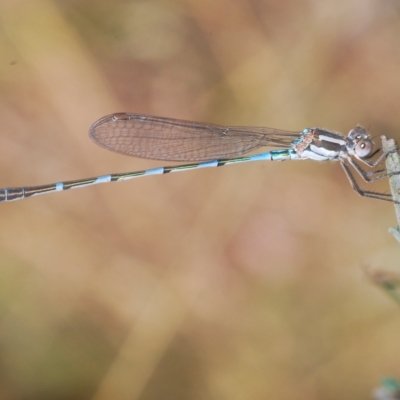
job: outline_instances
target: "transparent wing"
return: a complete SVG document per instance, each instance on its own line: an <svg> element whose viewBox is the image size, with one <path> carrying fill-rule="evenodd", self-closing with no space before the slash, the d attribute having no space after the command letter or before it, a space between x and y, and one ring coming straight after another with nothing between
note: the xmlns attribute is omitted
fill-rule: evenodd
<svg viewBox="0 0 400 400"><path fill-rule="evenodd" d="M109 150L136 157L159 160L172 161L203 161L224 158L230 158L242 155L260 147L267 146L286 148L291 147L292 141L299 137L300 133L282 131L270 128L232 127L186 121L167 118L149 116L137 114L120 113L104 117L92 125L89 135L97 144Z"/></svg>

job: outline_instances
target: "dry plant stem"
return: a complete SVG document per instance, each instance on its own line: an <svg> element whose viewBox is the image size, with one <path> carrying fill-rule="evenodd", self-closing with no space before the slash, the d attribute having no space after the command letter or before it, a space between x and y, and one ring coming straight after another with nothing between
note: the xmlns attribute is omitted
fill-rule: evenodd
<svg viewBox="0 0 400 400"><path fill-rule="evenodd" d="M387 174L398 173L389 177L390 186L393 198L395 202L394 205L398 224L396 228L389 228L389 232L400 242L400 176L400 157L396 143L393 139L388 139L384 136L381 136L382 143L382 147L383 151L387 153L386 164Z"/></svg>

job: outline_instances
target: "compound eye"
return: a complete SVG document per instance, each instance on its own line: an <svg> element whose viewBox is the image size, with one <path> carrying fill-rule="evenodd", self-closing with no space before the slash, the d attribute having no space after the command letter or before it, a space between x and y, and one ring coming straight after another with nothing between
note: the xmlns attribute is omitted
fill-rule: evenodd
<svg viewBox="0 0 400 400"><path fill-rule="evenodd" d="M360 126L357 126L357 127L353 129L349 132L348 137L353 140L359 140L362 138L367 136L367 134L364 128Z"/></svg>
<svg viewBox="0 0 400 400"><path fill-rule="evenodd" d="M373 145L371 141L366 139L362 140L360 140L356 145L354 150L356 155L357 156L361 158L365 158L369 156L372 152L373 148Z"/></svg>

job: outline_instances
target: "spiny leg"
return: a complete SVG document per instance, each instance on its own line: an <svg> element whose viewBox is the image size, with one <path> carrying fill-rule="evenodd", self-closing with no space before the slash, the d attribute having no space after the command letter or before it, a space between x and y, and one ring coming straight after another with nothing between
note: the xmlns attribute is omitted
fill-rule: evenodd
<svg viewBox="0 0 400 400"><path fill-rule="evenodd" d="M354 159L349 156L346 159L347 161L357 172L364 180L365 181L369 183L370 182L376 181L390 176L394 174L388 174L386 170L387 169L381 169L373 171L366 171L363 169L361 167Z"/></svg>
<svg viewBox="0 0 400 400"><path fill-rule="evenodd" d="M347 156L346 159L349 163L359 174L366 182L371 182L379 180L385 178L391 177L391 176L400 174L400 171L390 172L392 173L387 173L386 169L381 169L377 170L369 171L364 170L351 156ZM383 154L386 156L393 152L387 152ZM359 160L365 163L366 160L359 159ZM382 157L379 158L382 159Z"/></svg>
<svg viewBox="0 0 400 400"><path fill-rule="evenodd" d="M353 188L358 194L362 196L386 201L394 202L396 203L393 199L391 194L382 193L369 191L365 191L360 188L351 172L350 168L349 167L344 160L341 160L340 162Z"/></svg>
<svg viewBox="0 0 400 400"><path fill-rule="evenodd" d="M369 159L362 159L360 161L371 167L377 166L377 165L385 159L388 154L392 153L397 151L397 149L394 149L390 151L383 151L381 150L383 149L379 148L375 151L368 157ZM378 153L380 151L382 151L382 154L374 161L373 161L368 160L372 157Z"/></svg>

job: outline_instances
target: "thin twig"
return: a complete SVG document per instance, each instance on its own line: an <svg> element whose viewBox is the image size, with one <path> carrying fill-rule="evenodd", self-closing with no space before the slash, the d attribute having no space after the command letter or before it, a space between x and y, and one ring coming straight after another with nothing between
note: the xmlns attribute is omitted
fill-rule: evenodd
<svg viewBox="0 0 400 400"><path fill-rule="evenodd" d="M400 175L400 156L398 152L397 153L398 148L394 139L388 139L384 136L381 136L382 144L382 148L384 152L388 154L386 158L386 169L388 174L394 174L389 177L390 186L394 202L395 209L398 225L394 228L389 228L389 232L400 242Z"/></svg>

